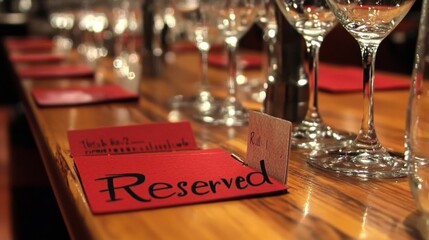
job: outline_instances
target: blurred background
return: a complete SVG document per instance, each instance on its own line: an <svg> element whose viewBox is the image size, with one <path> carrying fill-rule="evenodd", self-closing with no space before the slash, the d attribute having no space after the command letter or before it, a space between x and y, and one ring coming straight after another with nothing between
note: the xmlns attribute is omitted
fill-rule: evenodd
<svg viewBox="0 0 429 240"><path fill-rule="evenodd" d="M55 33L49 23L49 0L0 0L0 37L7 36L19 36L32 35L51 36ZM417 0L408 15L399 25L382 43L378 51L376 68L383 70L407 74L411 73L419 20L422 1ZM355 40L338 24L327 36L321 48L321 61L325 62L356 65L360 66L361 60L359 48ZM262 49L262 32L256 23L241 41L240 46L245 48ZM57 0L56 3L79 6L83 6L84 0Z"/></svg>

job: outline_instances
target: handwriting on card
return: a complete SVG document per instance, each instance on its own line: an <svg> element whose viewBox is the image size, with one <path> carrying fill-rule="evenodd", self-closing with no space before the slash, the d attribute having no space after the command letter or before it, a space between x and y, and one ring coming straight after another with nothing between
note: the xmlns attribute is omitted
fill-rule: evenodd
<svg viewBox="0 0 429 240"><path fill-rule="evenodd" d="M127 137L118 137L120 138L101 139L97 140L91 139L85 139L80 142L82 146L85 150L85 155L115 154L132 153L157 152L171 151L175 150L186 149L190 145L189 141L184 138L172 143L167 139L163 141L159 142L147 141L143 141L139 140L135 141Z"/></svg>
<svg viewBox="0 0 429 240"><path fill-rule="evenodd" d="M69 131L69 140L72 156L119 154L136 153L159 152L198 149L190 124L186 122L180 123L167 123L151 124L117 127L94 129Z"/></svg>
<svg viewBox="0 0 429 240"><path fill-rule="evenodd" d="M249 144L254 145L252 146L263 147L266 149L268 149L268 140L264 140L264 143L262 137L262 136L257 134L257 133L253 131L251 132L250 133L250 137Z"/></svg>
<svg viewBox="0 0 429 240"><path fill-rule="evenodd" d="M266 160L267 172L272 176L284 183L287 183L287 173L290 148L290 136L292 124L290 122L261 113L255 112L250 112L248 140L246 162L250 167L259 168L259 160Z"/></svg>

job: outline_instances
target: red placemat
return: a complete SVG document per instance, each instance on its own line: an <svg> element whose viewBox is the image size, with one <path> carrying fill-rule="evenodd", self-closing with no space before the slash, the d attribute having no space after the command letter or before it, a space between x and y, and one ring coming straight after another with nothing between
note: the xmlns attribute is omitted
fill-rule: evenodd
<svg viewBox="0 0 429 240"><path fill-rule="evenodd" d="M239 63L240 67L245 68L258 68L262 67L263 59L263 55L259 54L242 53L238 55ZM208 62L211 66L220 67L224 68L228 66L228 58L226 54L224 53L211 53L208 58Z"/></svg>
<svg viewBox="0 0 429 240"><path fill-rule="evenodd" d="M22 68L18 70L18 75L22 78L51 78L68 77L72 78L77 77L92 77L94 73L93 69L86 65L42 65L44 66L28 67Z"/></svg>
<svg viewBox="0 0 429 240"><path fill-rule="evenodd" d="M63 54L45 53L15 53L11 55L11 61L12 61L16 63L35 63L42 62L40 63L51 62L58 62L63 60L67 57Z"/></svg>
<svg viewBox="0 0 429 240"><path fill-rule="evenodd" d="M171 51L180 53L181 52L198 51L198 49L195 43L188 41L179 41L181 42L176 42L171 45L170 48ZM211 44L210 50L217 51L223 49L224 45L225 44L213 44L212 46Z"/></svg>
<svg viewBox="0 0 429 240"><path fill-rule="evenodd" d="M38 50L49 50L53 48L54 44L52 40L48 38L36 37L26 37L20 38L16 37L13 37L5 39L5 44L6 48L13 51Z"/></svg>
<svg viewBox="0 0 429 240"><path fill-rule="evenodd" d="M109 85L105 86L76 87L64 88L37 88L33 89L32 93L38 105L43 106L57 106L78 105L96 103L116 101L132 100L136 100L138 98L138 94L129 91L117 85Z"/></svg>
<svg viewBox="0 0 429 240"><path fill-rule="evenodd" d="M194 51L198 51L198 50L195 44L191 42L185 41L180 41L182 42L177 42L171 45L170 47L171 51L176 52L183 52Z"/></svg>
<svg viewBox="0 0 429 240"><path fill-rule="evenodd" d="M326 91L336 93L363 91L363 73L362 69L358 67L348 66L339 66L323 64L320 64L319 71L319 90ZM384 90L405 89L409 88L411 76L401 76L390 74L384 72L376 71L375 76L374 86L375 90Z"/></svg>

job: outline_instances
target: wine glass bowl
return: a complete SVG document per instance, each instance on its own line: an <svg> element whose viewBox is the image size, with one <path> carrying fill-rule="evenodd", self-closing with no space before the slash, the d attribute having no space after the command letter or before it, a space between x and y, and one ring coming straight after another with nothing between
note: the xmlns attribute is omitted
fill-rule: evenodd
<svg viewBox="0 0 429 240"><path fill-rule="evenodd" d="M337 21L335 16L327 4L325 0L308 0L304 1L298 0L275 0L282 13L287 20L303 37L306 43L308 60L306 68L308 73L310 86L309 93L309 101L307 113L304 120L301 123L294 125L292 132L292 138L291 142L293 147L301 149L315 149L330 146L343 146L348 144L353 137L352 133L338 131L325 124L319 112L318 101L318 82L319 50L324 38L332 28L336 25Z"/></svg>
<svg viewBox="0 0 429 240"><path fill-rule="evenodd" d="M90 9L86 9L81 12L79 23L79 28L82 32L82 38L81 43L78 47L78 51L84 58L84 60L90 64L95 64L96 60L102 57L107 56L108 50L105 45L104 38L104 33L107 29L109 25L108 17L105 13L101 11L97 11Z"/></svg>
<svg viewBox="0 0 429 240"><path fill-rule="evenodd" d="M139 53L139 42L141 41L142 25L141 1L137 0L129 1L131 0L112 0L111 21L111 30L113 34L114 41L113 42L113 54L114 52L113 66L118 77L123 86L132 91L137 91L141 72L141 63Z"/></svg>
<svg viewBox="0 0 429 240"><path fill-rule="evenodd" d="M75 3L67 2L60 2L51 0L47 0L45 4L48 12L49 13L48 17L50 25L54 31L54 35L53 39L54 45L54 50L61 53L66 53L70 51L73 46L72 31L75 25L76 14L78 7Z"/></svg>
<svg viewBox="0 0 429 240"><path fill-rule="evenodd" d="M70 32L74 25L75 17L74 13L68 12L54 12L49 15L49 21L51 26L59 32L53 39L55 46L56 51L61 52L65 52L69 51L72 47L73 46L73 42L70 36L68 36L68 32Z"/></svg>
<svg viewBox="0 0 429 240"><path fill-rule="evenodd" d="M367 42L367 44L379 44L398 24L405 16L413 4L414 0L401 1L395 0L386 0L381 2L375 1L363 1L362 5L353 0L351 4L335 4L336 1L329 1L330 4L334 12L345 29L359 42Z"/></svg>
<svg viewBox="0 0 429 240"><path fill-rule="evenodd" d="M340 0L326 0L339 21L343 26L358 42L362 53L363 73L363 94L364 98L362 123L361 128L356 138L350 145L340 148L329 148L317 150L310 153L308 157L308 162L312 165L316 167L333 171L342 174L364 178L387 178L402 177L407 175L407 165L402 156L398 156L389 152L381 143L378 139L375 128L374 119L374 84L375 60L377 49L382 40L394 29L405 16L413 4L415 0L350 0L346 1Z"/></svg>

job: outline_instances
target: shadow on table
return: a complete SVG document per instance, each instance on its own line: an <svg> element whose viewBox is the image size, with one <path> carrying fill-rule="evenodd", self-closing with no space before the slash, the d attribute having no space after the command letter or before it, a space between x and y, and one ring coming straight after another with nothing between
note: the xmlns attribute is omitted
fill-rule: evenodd
<svg viewBox="0 0 429 240"><path fill-rule="evenodd" d="M11 148L10 153L11 159L10 163L11 179L11 201L13 237L18 240L25 239L59 239L63 240L70 239L52 190L49 183L43 164L26 119L20 107L17 107L15 116L9 128Z"/></svg>

